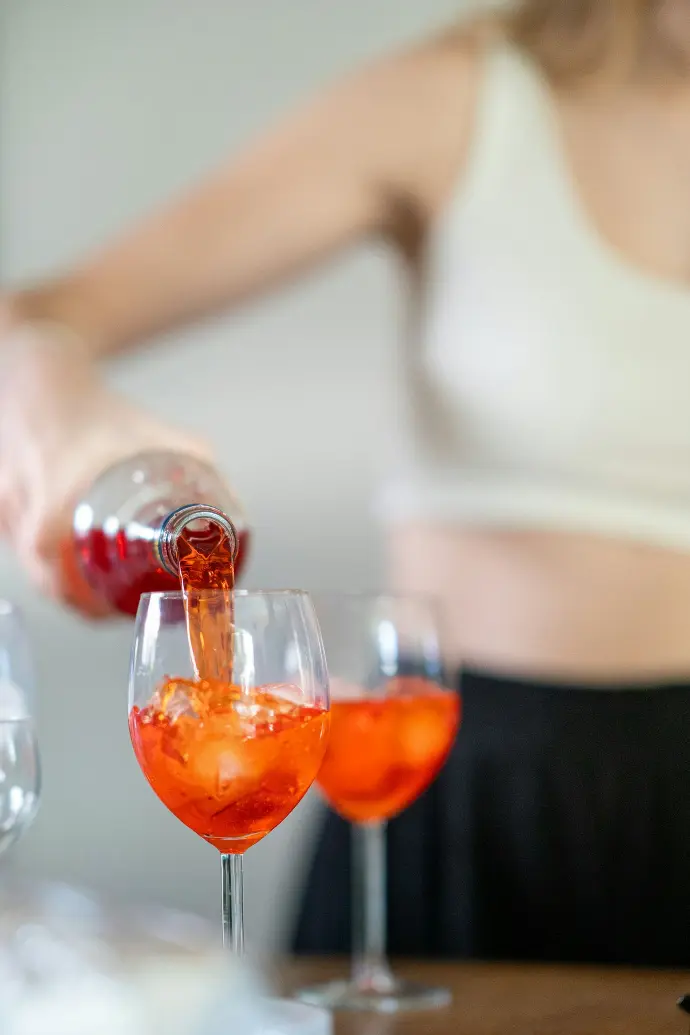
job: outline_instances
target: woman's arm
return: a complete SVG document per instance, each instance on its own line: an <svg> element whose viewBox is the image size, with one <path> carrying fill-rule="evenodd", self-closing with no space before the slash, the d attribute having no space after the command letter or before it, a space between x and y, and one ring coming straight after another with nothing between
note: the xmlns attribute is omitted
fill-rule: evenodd
<svg viewBox="0 0 690 1035"><path fill-rule="evenodd" d="M378 63L337 86L188 194L138 225L67 275L16 293L8 304L12 320L61 324L79 335L94 358L110 353L254 295L367 234L403 237L408 223L422 223L458 167L467 133L475 48L465 40L443 38Z"/></svg>
<svg viewBox="0 0 690 1035"><path fill-rule="evenodd" d="M165 426L107 389L91 361L255 294L363 235L386 235L410 251L457 178L471 120L474 49L463 40L438 40L372 67L339 86L189 194L62 277L0 299L0 536L7 538L36 584L58 599L69 600L70 587L61 562L61 545L69 534L75 497L101 470L121 458L146 449L166 448L208 456L209 448L178 428Z"/></svg>

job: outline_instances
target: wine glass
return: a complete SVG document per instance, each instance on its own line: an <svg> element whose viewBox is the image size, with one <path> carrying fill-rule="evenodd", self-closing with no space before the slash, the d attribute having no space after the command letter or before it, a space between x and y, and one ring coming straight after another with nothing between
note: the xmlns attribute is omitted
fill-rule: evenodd
<svg viewBox="0 0 690 1035"><path fill-rule="evenodd" d="M242 864L244 853L284 820L311 787L323 759L329 727L329 693L326 663L319 626L310 596L300 591L235 591L232 596L232 611L226 612L228 596L222 591L198 591L190 606L190 593L155 593L142 595L138 609L129 683L129 725L133 747L141 769L158 797L178 819L221 852L223 943L239 954L244 948ZM226 632L216 626L219 648L227 654L220 669L232 674L232 681L197 679L185 619L185 607L199 606L226 623Z"/></svg>
<svg viewBox="0 0 690 1035"><path fill-rule="evenodd" d="M341 594L314 597L327 651L331 688L331 735L317 783L328 802L339 815L353 824L353 955L351 978L299 990L296 995L305 1002L335 1009L362 1009L387 1013L446 1005L451 1000L449 991L396 980L386 960L386 822L404 810L433 782L450 752L460 721L460 695L444 686L434 604L420 598Z"/></svg>
<svg viewBox="0 0 690 1035"><path fill-rule="evenodd" d="M34 673L26 628L18 608L0 599L0 854L4 854L32 824L38 809L41 782L40 763L36 732L32 711L34 687Z"/></svg>

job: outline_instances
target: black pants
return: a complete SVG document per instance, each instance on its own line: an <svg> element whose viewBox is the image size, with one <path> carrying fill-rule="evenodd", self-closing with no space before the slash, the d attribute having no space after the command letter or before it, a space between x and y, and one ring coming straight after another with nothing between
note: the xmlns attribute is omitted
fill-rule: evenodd
<svg viewBox="0 0 690 1035"><path fill-rule="evenodd" d="M681 966L690 964L690 685L610 689L539 685L466 673L459 677L464 703L463 724L449 762L431 789L388 827L389 947L391 954L601 962ZM329 814L313 862L294 941L297 953L348 952L350 944L350 841L348 824Z"/></svg>

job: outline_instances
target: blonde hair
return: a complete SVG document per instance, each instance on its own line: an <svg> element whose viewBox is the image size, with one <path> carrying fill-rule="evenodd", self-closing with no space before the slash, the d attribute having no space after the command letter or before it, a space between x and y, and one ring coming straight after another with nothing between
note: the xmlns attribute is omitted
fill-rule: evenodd
<svg viewBox="0 0 690 1035"><path fill-rule="evenodd" d="M667 0L522 0L517 9L506 17L507 31L514 41L534 57L553 79L570 80L617 70L627 72L651 63L673 74L688 71L688 57L674 42L663 23L663 13Z"/></svg>

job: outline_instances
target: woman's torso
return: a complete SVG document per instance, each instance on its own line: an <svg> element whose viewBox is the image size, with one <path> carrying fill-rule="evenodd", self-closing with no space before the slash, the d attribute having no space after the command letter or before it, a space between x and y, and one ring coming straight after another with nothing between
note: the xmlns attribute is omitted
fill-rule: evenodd
<svg viewBox="0 0 690 1035"><path fill-rule="evenodd" d="M557 94L512 51L506 52L502 71L478 59L478 107L469 156L455 196L441 212L423 257L420 308L405 364L408 409L400 421L408 433L403 476L390 484L383 496L389 522L390 565L396 589L432 593L443 601L448 656L492 669L596 682L687 675L690 663L690 89L682 86L666 95L649 87L596 87Z"/></svg>
<svg viewBox="0 0 690 1035"><path fill-rule="evenodd" d="M405 521L389 530L388 555L392 583L397 591L431 594L442 603L444 652L450 663L513 676L542 677L574 683L638 683L646 678L673 681L686 679L690 670L690 556L641 544L582 534L473 529Z"/></svg>

